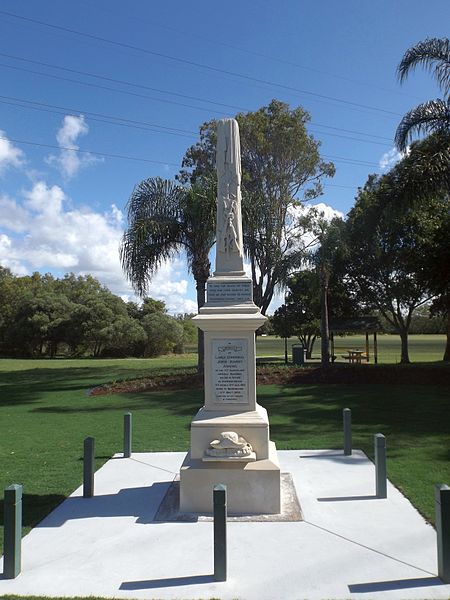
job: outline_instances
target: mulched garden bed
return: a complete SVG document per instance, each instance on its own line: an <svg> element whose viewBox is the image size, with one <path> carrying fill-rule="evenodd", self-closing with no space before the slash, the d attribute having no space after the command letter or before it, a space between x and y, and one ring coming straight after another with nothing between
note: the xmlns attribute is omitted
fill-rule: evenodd
<svg viewBox="0 0 450 600"><path fill-rule="evenodd" d="M327 370L315 365L302 367L267 365L257 367L257 383L262 385L266 384L292 385L311 384L373 384L450 385L450 366L440 364L422 365L331 365ZM167 389L194 389L203 387L203 377L195 373L186 373L177 375L164 375L110 383L95 387L90 391L90 395L102 395L120 393L152 391Z"/></svg>

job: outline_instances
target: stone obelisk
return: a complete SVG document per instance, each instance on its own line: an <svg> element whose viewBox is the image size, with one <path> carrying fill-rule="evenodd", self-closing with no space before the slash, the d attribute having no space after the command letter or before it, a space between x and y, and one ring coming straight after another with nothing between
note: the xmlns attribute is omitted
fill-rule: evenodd
<svg viewBox="0 0 450 600"><path fill-rule="evenodd" d="M212 512L212 487L219 483L226 484L228 492L228 513L233 514L276 514L281 511L280 490L280 470L275 444L269 440L269 422L266 410L256 402L256 369L255 332L266 320L252 300L252 280L244 274L241 205L241 165L238 123L233 119L218 121L216 161L218 180L216 266L214 274L207 282L207 301L193 321L204 332L205 354L205 394L204 405L193 419L191 426L191 448L180 470L180 512Z"/></svg>

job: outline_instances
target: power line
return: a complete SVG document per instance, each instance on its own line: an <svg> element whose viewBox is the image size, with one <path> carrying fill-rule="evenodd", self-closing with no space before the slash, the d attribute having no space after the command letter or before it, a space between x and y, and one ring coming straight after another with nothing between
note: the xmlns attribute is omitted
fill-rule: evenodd
<svg viewBox="0 0 450 600"><path fill-rule="evenodd" d="M181 94L147 86L100 75L63 67L56 65L3 53L0 52L0 56L2 56L21 61L70 72L113 82L146 89L153 90L158 92L196 100L207 103L218 104L223 106L240 110L248 111L251 109L242 107L218 103L211 100ZM391 139L373 134L326 125L312 121L312 125L359 135L368 136L391 142ZM59 77L54 75L31 70L25 70L43 76L50 76L54 78ZM87 85L87 83L76 80L61 78L64 80ZM127 93L123 90L117 90L114 88L106 88L99 85L100 89L105 89ZM9 65L4 65L0 64L0 66L4 66L20 70L20 67L16 67ZM201 107L191 107L199 109ZM156 100L163 101L161 98Z"/></svg>
<svg viewBox="0 0 450 600"><path fill-rule="evenodd" d="M57 106L49 104L31 101L29 100L0 95L0 103L23 108L64 115L68 113L75 114L82 114L88 116L90 120L105 123L127 127L155 133L161 133L190 138L196 137L197 133L192 131L175 129L156 124L152 124L109 115L104 115L100 113L94 113L86 110ZM151 129L156 126L160 129Z"/></svg>
<svg viewBox="0 0 450 600"><path fill-rule="evenodd" d="M362 161L355 159L344 157L337 156L333 155L322 155L322 158L330 159L334 161L340 162L344 162L349 164L353 164L356 166L362 166L377 167L378 169L378 164L367 161Z"/></svg>
<svg viewBox="0 0 450 600"><path fill-rule="evenodd" d="M160 58L187 65L196 67L218 73L220 73L261 84L272 86L289 91L308 95L314 97L341 103L349 106L367 109L373 111L395 116L403 116L398 113L384 109L312 92L294 87L227 70L182 58L176 57L137 46L123 42L83 32L66 27L42 21L29 17L5 11L0 10L0 14L24 21L73 34L105 43L135 51Z"/></svg>
<svg viewBox="0 0 450 600"><path fill-rule="evenodd" d="M387 141L392 142L392 139L387 137L381 136L379 136L375 134L371 134L359 131L345 129L333 126L317 123L318 122L311 121L312 125L331 129L348 133L352 133L365 136L372 137L383 140Z"/></svg>
<svg viewBox="0 0 450 600"><path fill-rule="evenodd" d="M353 189L353 190L358 187L360 187L360 184L356 184L352 186L348 185L344 185L327 183L323 183L322 186L325 187L335 187L340 188Z"/></svg>
<svg viewBox="0 0 450 600"><path fill-rule="evenodd" d="M145 85L114 78L102 75L60 66L40 61L0 52L0 56L20 61L60 70L67 72L90 77L119 84L147 90L179 97L202 102L233 109L234 110L248 110L248 109L234 105L230 105L211 100L183 94L176 92L156 88Z"/></svg>
<svg viewBox="0 0 450 600"><path fill-rule="evenodd" d="M198 134L194 131L172 128L157 124L140 121L93 112L78 108L60 106L51 104L33 101L26 99L0 95L0 103L12 106L56 114L60 114L64 115L68 113L79 114L83 114L87 116L93 121L126 127L156 133L164 133L189 138L196 138ZM386 148L386 143L363 139L350 136L346 136L330 132L318 131L314 131L317 133L354 141L380 145Z"/></svg>
<svg viewBox="0 0 450 600"><path fill-rule="evenodd" d="M132 157L124 155L113 154L89 150L81 149L74 147L67 147L35 142L27 140L22 140L0 136L0 139L13 142L18 144L22 144L53 149L70 151L74 152L87 154L110 158L143 162L170 166L179 167L179 165L177 164L164 161L160 161L136 157Z"/></svg>
<svg viewBox="0 0 450 600"><path fill-rule="evenodd" d="M21 67L0 63L0 67L11 69L34 74L58 80L65 81L99 89L110 91L140 98L148 99L166 104L170 104L198 110L205 110L205 107L200 107L182 103L171 100L158 98L147 95L101 85L90 82L82 81L48 73L44 73L23 67ZM225 113L213 110L208 108L208 111L223 116L229 116Z"/></svg>
<svg viewBox="0 0 450 600"><path fill-rule="evenodd" d="M385 142L381 142L365 139L358 138L350 136L345 136L343 135L330 132L321 131L313 130L314 133L318 133L318 134L331 136L338 137L338 138L367 143L371 144L380 145L386 148L388 146Z"/></svg>
<svg viewBox="0 0 450 600"><path fill-rule="evenodd" d="M159 161L138 157L134 157L123 155L113 154L90 150L84 149L80 149L76 147L70 147L60 146L36 142L28 140L22 140L0 136L0 139L17 143L60 150L96 155L104 157L151 163L179 167L180 165L166 161ZM337 162L343 162L347 164L353 164L356 166L379 166L374 163L365 162L343 157L327 155L322 155L322 157L333 160Z"/></svg>
<svg viewBox="0 0 450 600"><path fill-rule="evenodd" d="M381 91L416 99L420 99L419 97L397 90L381 87L368 82L359 81L355 79L322 70L270 55L230 44L222 41L197 34L190 31L184 31L153 21L149 24L154 27L159 28L189 37L205 41L216 46L218 45L227 48L243 53L297 68L317 73L366 87L377 89ZM118 14L117 12L107 8L95 6L95 9L112 14ZM92 5L84 0L79 0L91 9ZM135 21L142 23L142 19L131 17ZM127 13L127 17L131 16Z"/></svg>

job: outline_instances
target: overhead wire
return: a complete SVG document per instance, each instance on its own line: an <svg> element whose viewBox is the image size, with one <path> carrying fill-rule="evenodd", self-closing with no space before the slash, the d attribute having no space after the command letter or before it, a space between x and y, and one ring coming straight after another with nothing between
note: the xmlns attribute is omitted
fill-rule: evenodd
<svg viewBox="0 0 450 600"><path fill-rule="evenodd" d="M218 103L212 100L186 95L176 92L149 87L144 85L91 73L84 71L63 67L49 63L30 59L0 52L0 56L3 56L15 60L32 63L51 68L70 72L126 85L141 88L152 90L169 95L173 95L190 99L194 99L201 102L214 104L245 111L250 111L250 109L233 105ZM371 137L391 142L391 139L374 134L341 128L311 121L311 125L349 133ZM27 72L58 79L60 77L53 74L43 73L39 71L24 69ZM94 86L96 84L61 77L62 80L77 83ZM99 88L122 93L134 95L133 93L103 86L98 86ZM3 66L19 70L23 68L12 65L5 65L0 62L0 67ZM190 105L181 104L185 107L188 106L191 108L202 109L202 107L194 107ZM160 98L156 98L157 101L164 102L165 100ZM156 99L149 96L143 96L150 99Z"/></svg>
<svg viewBox="0 0 450 600"><path fill-rule="evenodd" d="M165 90L149 86L115 78L99 74L60 66L15 55L0 52L0 56L11 59L34 64L76 74L90 77L110 82L160 93L179 97L233 109L234 110L249 110L235 105L231 105L211 100L179 93L174 91Z"/></svg>
<svg viewBox="0 0 450 600"><path fill-rule="evenodd" d="M137 129L156 133L160 133L185 137L192 139L196 137L197 132L186 130L179 130L161 125L143 122L129 119L122 117L116 117L112 115L106 115L85 110L59 106L6 96L0 95L0 103L12 106L16 106L22 108L64 115L71 114L82 114L89 117L89 119L93 121ZM153 129L156 127L160 129Z"/></svg>
<svg viewBox="0 0 450 600"><path fill-rule="evenodd" d="M87 33L63 26L16 14L8 11L0 10L0 14L56 30L62 31L86 38L91 39L144 54L203 69L213 72L219 73L245 80L274 87L296 93L303 94L313 97L336 102L356 108L360 108L398 117L399 113L385 109L313 92L287 85L216 67L202 63L154 51L138 46L92 34Z"/></svg>
<svg viewBox="0 0 450 600"><path fill-rule="evenodd" d="M93 121L137 129L154 133L162 133L184 137L192 139L199 135L196 131L177 129L158 124L141 121L94 112L79 108L67 107L29 100L22 98L0 95L0 103L27 109L34 110L56 114L64 114L68 113L77 114L83 114ZM386 147L386 143L337 134L332 132L319 131L309 128L307 130L317 133L354 141L379 145Z"/></svg>
<svg viewBox="0 0 450 600"><path fill-rule="evenodd" d="M390 89L375 85L373 83L360 81L356 79L304 65L278 57L239 46L234 45L215 38L213 39L188 30L183 30L159 23L152 19L150 26L163 29L195 39L201 40L216 46L220 46L253 56L276 62L280 64L285 64L292 67L320 74L330 77L362 86L379 90L387 93L399 95L420 100L420 97L412 95L403 91L395 89ZM117 11L95 5L95 9L118 15ZM136 21L142 24L142 19L129 15L129 6L127 6L127 17ZM77 0L92 9L93 5L85 0Z"/></svg>
<svg viewBox="0 0 450 600"><path fill-rule="evenodd" d="M166 161L155 160L138 157L133 157L124 155L108 153L90 150L82 149L75 147L69 147L49 144L12 138L3 136L0 136L0 139L16 143L52 149L62 150L93 155L110 158L135 161L178 167L180 165Z"/></svg>
<svg viewBox="0 0 450 600"><path fill-rule="evenodd" d="M113 158L159 164L179 167L180 165L175 163L171 163L167 161L160 161L148 159L140 157L135 157L124 155L114 154L108 153L85 149L81 149L77 147L70 147L55 145L27 140L12 138L4 136L0 136L0 139L13 142L19 144L23 144L60 150L63 150L89 154L112 158ZM322 155L322 157L333 160L337 162L343 162L349 164L353 164L356 166L379 166L374 163L363 161L358 161L344 157L328 155Z"/></svg>
<svg viewBox="0 0 450 600"><path fill-rule="evenodd" d="M145 99L184 107L185 108L190 108L204 111L206 107L195 106L166 99L153 97L145 94L123 90L89 82L82 81L49 73L44 73L23 67L19 67L14 65L7 65L3 63L0 63L0 67L7 68L20 71L39 75L53 79L71 82L90 87L111 91L118 93ZM208 108L208 111L223 116L229 116L225 113Z"/></svg>

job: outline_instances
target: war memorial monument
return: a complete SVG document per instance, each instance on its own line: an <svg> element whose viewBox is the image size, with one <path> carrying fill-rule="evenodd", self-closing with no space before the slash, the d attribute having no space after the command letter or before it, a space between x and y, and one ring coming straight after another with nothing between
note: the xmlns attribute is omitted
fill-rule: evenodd
<svg viewBox="0 0 450 600"><path fill-rule="evenodd" d="M241 165L238 121L232 119L218 121L216 160L218 182L217 201L217 221L216 270L207 283L207 301L193 321L204 332L205 350L205 394L204 405L192 420L190 450L180 469L180 512L212 512L212 487L219 483L227 485L228 499L229 514L277 514L281 512L280 469L275 444L269 440L269 424L267 411L256 402L256 366L255 331L267 320L253 302L252 281L245 273L243 262L243 244L241 206Z"/></svg>

